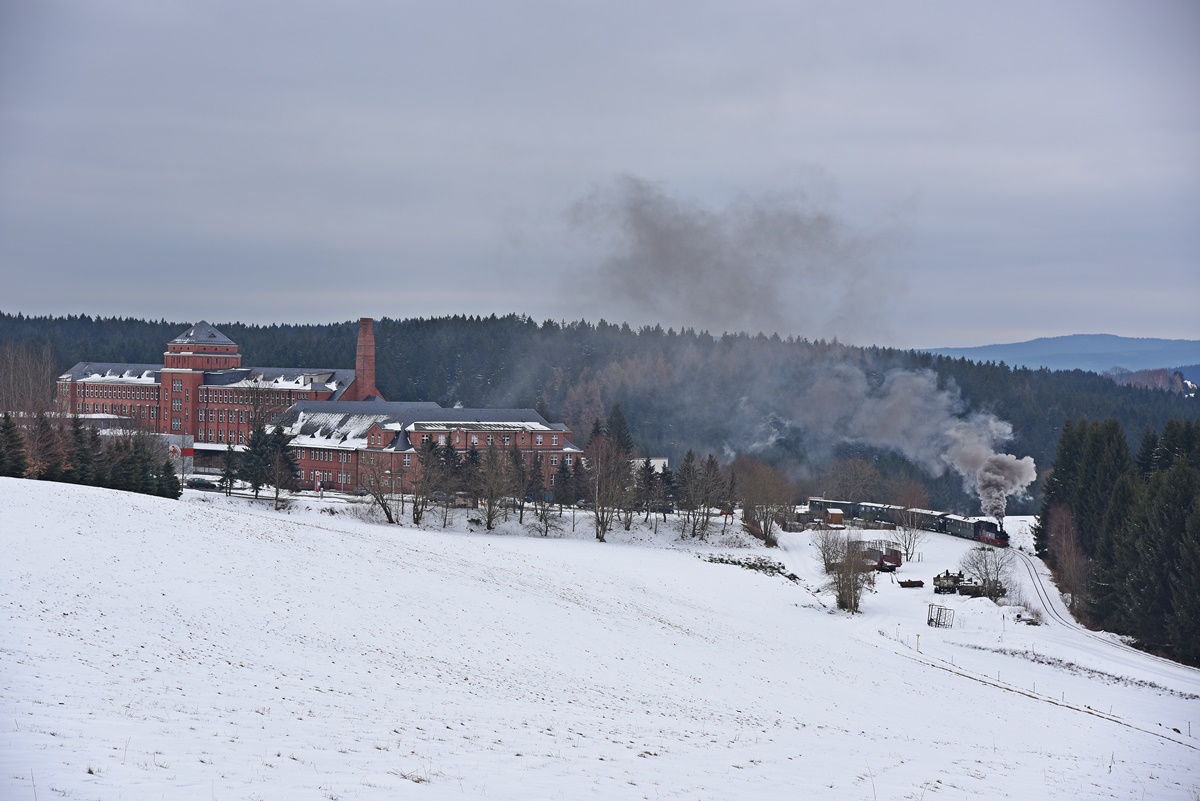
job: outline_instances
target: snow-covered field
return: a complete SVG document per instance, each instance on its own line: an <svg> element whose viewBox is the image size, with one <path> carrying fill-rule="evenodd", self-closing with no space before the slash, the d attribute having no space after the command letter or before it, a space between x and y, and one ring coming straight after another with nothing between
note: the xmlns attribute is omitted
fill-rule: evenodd
<svg viewBox="0 0 1200 801"><path fill-rule="evenodd" d="M736 534L704 547L678 543L673 532L615 532L606 545L591 541L586 520L556 537L519 536L511 521L502 535L380 526L357 518L357 505L298 500L288 511L189 490L179 502L57 484L0 479L0 799L365 799L485 797L507 799L958 799L963 798L1200 799L1200 672L1130 651L1115 640L1065 624L1048 611L1041 627L1016 622L1017 608L932 593L931 576L956 565L968 542L933 534L897 577L923 578L926 588L906 591L884 575L855 618L834 611L806 533L786 535L782 551L751 547ZM697 558L710 552L784 561L801 582ZM926 627L926 606L937 599L957 612L952 630ZM1022 568L1023 592L1036 607L1035 575Z"/></svg>

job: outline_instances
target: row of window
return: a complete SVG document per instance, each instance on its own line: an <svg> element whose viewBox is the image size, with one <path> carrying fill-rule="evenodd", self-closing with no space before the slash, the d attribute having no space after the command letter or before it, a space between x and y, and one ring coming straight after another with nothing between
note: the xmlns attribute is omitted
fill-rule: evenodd
<svg viewBox="0 0 1200 801"><path fill-rule="evenodd" d="M351 461L351 456L350 452L300 448L296 450L297 458L315 461L334 461L336 455L336 461L347 463Z"/></svg>
<svg viewBox="0 0 1200 801"><path fill-rule="evenodd" d="M257 395L253 400L259 403L275 405L289 405L296 400L310 400L310 392L300 392L268 390L238 390L207 388L200 387L198 391L198 400L202 403L227 404L238 404L247 405L252 402L252 395Z"/></svg>
<svg viewBox="0 0 1200 801"><path fill-rule="evenodd" d="M247 411L238 409L235 420L235 410L213 409L198 409L198 421L203 422L217 422L224 423L228 421L230 423L237 422L245 425L247 419Z"/></svg>
<svg viewBox="0 0 1200 801"><path fill-rule="evenodd" d="M233 444L235 441L235 430L229 429L227 433L225 429L207 429L203 428L198 431L197 436L202 441L225 443ZM240 445L244 445L246 441L246 435L244 431L236 431L236 442Z"/></svg>
<svg viewBox="0 0 1200 801"><path fill-rule="evenodd" d="M157 407L122 404L115 404L84 402L77 402L76 412L83 414L101 413L146 418L157 419Z"/></svg>
<svg viewBox="0 0 1200 801"><path fill-rule="evenodd" d="M85 383L80 386L80 397L127 399L134 400L157 400L157 393L154 389L147 387L114 386L108 385L90 385ZM67 392L67 386L64 384L60 392L65 396Z"/></svg>
<svg viewBox="0 0 1200 801"><path fill-rule="evenodd" d="M492 447L497 444L497 436L489 433L485 439L487 447ZM470 447L478 447L480 443L479 435L473 434L469 436ZM510 435L503 435L500 439L502 445L506 447L512 445L512 439ZM437 446L444 446L447 441L447 434L437 434ZM463 434L455 433L454 438L454 446L461 446L463 442ZM544 435L536 434L534 438L534 445L544 445ZM423 445L431 444L431 434L426 433L420 438ZM551 436L550 445L559 446L559 435L555 434ZM521 435L521 444L525 443L525 435Z"/></svg>

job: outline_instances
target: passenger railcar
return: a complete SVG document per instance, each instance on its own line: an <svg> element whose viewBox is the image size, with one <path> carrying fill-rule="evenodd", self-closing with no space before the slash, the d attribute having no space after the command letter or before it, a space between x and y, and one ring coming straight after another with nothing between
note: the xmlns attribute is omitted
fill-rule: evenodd
<svg viewBox="0 0 1200 801"><path fill-rule="evenodd" d="M884 520L898 524L908 523L927 531L949 534L999 547L1009 547L1009 538L1002 526L992 519L975 517L966 517L937 511L866 502L854 502L811 497L808 502L811 511L842 510L847 518L862 518L879 521Z"/></svg>

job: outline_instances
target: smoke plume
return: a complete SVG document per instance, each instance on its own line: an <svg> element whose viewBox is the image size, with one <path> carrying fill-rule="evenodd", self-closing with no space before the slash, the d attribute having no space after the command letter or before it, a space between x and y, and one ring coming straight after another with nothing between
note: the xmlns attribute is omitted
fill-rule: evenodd
<svg viewBox="0 0 1200 801"><path fill-rule="evenodd" d="M875 255L884 237L858 234L803 190L741 198L716 211L669 195L655 184L626 175L575 203L569 214L573 224L599 239L603 254L599 268L586 279L591 296L616 304L621 312L667 325L688 326L716 332L736 331L822 335L850 330L855 319L859 333L886 296L884 278L875 267Z"/></svg>
<svg viewBox="0 0 1200 801"><path fill-rule="evenodd" d="M883 239L862 236L802 193L741 199L716 212L671 197L655 185L631 176L578 202L571 213L575 223L604 237L607 253L589 288L662 322L684 318L689 324L707 331L791 331L801 326L824 337L839 327L860 336L876 308L900 302L872 262ZM1008 496L1021 494L1037 476L1033 461L996 450L1012 437L1012 425L990 413L968 410L955 385L940 387L933 371L897 369L869 376L860 366L863 354L823 341L816 359L781 343L771 350L743 348L745 337L722 337L723 362L682 366L694 371L685 391L672 399L691 410L688 419L705 420L714 408L728 408L726 454L771 450L783 442L796 443L809 461L832 453L840 444L855 443L898 452L936 477L950 468L962 477L966 490L979 496L985 513L1002 519Z"/></svg>
<svg viewBox="0 0 1200 801"><path fill-rule="evenodd" d="M965 488L979 496L984 513L1002 520L1008 496L1022 493L1037 476L1033 458L996 452L998 447L1012 438L1012 425L988 412L968 412L956 387L939 387L936 374L928 370L890 370L878 387L872 387L865 373L857 366L836 363L810 373L812 383L788 412L792 423L802 428L809 443L828 446L849 442L897 451L935 476L950 468L963 477Z"/></svg>

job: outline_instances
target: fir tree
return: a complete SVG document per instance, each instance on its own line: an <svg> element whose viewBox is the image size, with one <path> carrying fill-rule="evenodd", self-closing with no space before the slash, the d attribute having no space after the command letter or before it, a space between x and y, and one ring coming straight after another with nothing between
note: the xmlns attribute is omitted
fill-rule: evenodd
<svg viewBox="0 0 1200 801"><path fill-rule="evenodd" d="M1200 666L1200 501L1193 501L1191 513L1187 519L1184 537L1179 545L1178 555L1171 569L1172 616L1167 628L1174 656L1181 661Z"/></svg>
<svg viewBox="0 0 1200 801"><path fill-rule="evenodd" d="M1125 475L1120 478L1112 489L1106 512L1097 541L1097 546L1090 577L1089 598L1089 613L1093 621L1101 627L1113 627L1127 591L1127 580L1131 567L1136 560L1135 538L1132 525L1133 512L1142 504L1143 485L1136 475Z"/></svg>
<svg viewBox="0 0 1200 801"><path fill-rule="evenodd" d="M608 422L608 435L625 454L632 454L634 449L634 441L627 421L620 404L615 402L609 415Z"/></svg>
<svg viewBox="0 0 1200 801"><path fill-rule="evenodd" d="M267 438L266 453L266 481L274 487L274 504L278 510L281 491L293 491L298 488L299 468L294 455L288 447L289 439L281 427L276 426Z"/></svg>
<svg viewBox="0 0 1200 801"><path fill-rule="evenodd" d="M71 421L71 426L67 439L68 456L63 478L67 482L86 485L92 485L96 483L96 450L86 428L78 416L72 416Z"/></svg>
<svg viewBox="0 0 1200 801"><path fill-rule="evenodd" d="M239 455L231 441L222 455L221 474L219 484L226 496L230 496L238 475L240 460Z"/></svg>
<svg viewBox="0 0 1200 801"><path fill-rule="evenodd" d="M1157 452L1159 444L1159 437L1154 428L1148 426L1144 433L1142 442L1135 460L1137 470L1143 479L1147 479L1156 471L1157 457Z"/></svg>
<svg viewBox="0 0 1200 801"><path fill-rule="evenodd" d="M165 498L178 499L182 494L182 488L171 459L166 459L160 467L157 485L157 490L156 494Z"/></svg>
<svg viewBox="0 0 1200 801"><path fill-rule="evenodd" d="M25 476L29 469L29 463L25 440L16 422L10 413L4 412L3 417L0 421L0 476L21 478Z"/></svg>
<svg viewBox="0 0 1200 801"><path fill-rule="evenodd" d="M575 503L573 488L573 478L571 470L564 457L556 469L553 487L553 502L561 507L565 505L571 505Z"/></svg>
<svg viewBox="0 0 1200 801"><path fill-rule="evenodd" d="M1179 458L1170 469L1155 474L1144 501L1133 516L1135 556L1129 572L1121 619L1126 629L1149 648L1162 648L1169 644L1168 629L1172 616L1172 594L1170 567L1177 559L1187 520L1198 490L1197 471L1190 469L1185 458Z"/></svg>
<svg viewBox="0 0 1200 801"><path fill-rule="evenodd" d="M270 448L269 437L263 424L259 424L252 430L247 442L246 450L241 454L241 463L238 470L238 479L249 485L254 494L256 500L259 496L260 489L267 483L270 469Z"/></svg>

